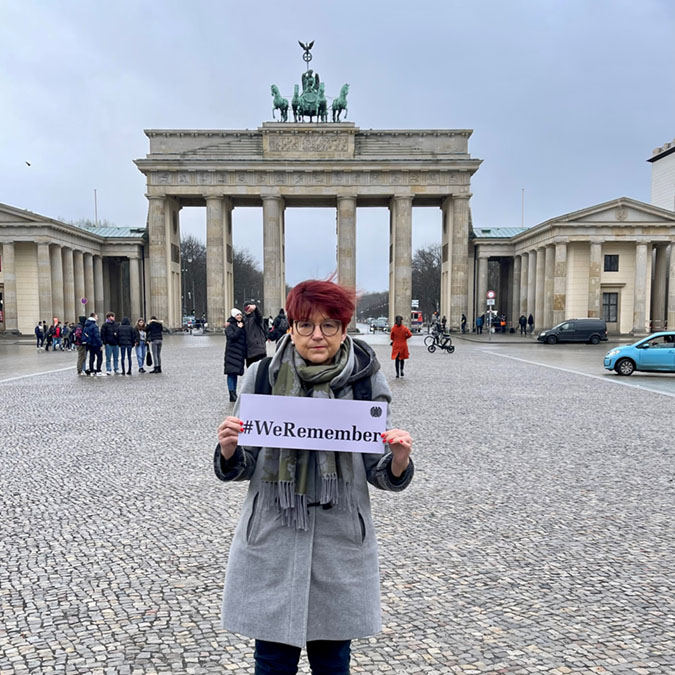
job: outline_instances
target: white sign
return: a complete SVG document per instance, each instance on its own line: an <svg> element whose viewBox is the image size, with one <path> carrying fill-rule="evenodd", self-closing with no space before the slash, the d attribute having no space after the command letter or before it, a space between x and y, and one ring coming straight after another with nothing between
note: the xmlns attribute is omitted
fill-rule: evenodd
<svg viewBox="0 0 675 675"><path fill-rule="evenodd" d="M495 299L487 299L486 303L488 307L489 306L494 306L495 304Z"/></svg>
<svg viewBox="0 0 675 675"><path fill-rule="evenodd" d="M411 302L411 308L414 309L418 309L419 307L419 299L412 299Z"/></svg>
<svg viewBox="0 0 675 675"><path fill-rule="evenodd" d="M387 403L379 402L249 394L241 394L239 415L245 429L240 435L240 444L246 446L371 453L384 453L384 444L380 434L386 430Z"/></svg>
<svg viewBox="0 0 675 675"><path fill-rule="evenodd" d="M495 291L492 290L488 290L486 295L488 299L492 299L496 297Z"/></svg>

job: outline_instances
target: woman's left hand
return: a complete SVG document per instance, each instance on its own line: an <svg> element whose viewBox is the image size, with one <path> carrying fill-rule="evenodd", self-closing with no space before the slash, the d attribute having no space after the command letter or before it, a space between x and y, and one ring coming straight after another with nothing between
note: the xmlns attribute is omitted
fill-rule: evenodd
<svg viewBox="0 0 675 675"><path fill-rule="evenodd" d="M409 458L412 448L412 439L410 435L407 431L399 429L392 429L382 433L382 439L384 443L388 444L393 456L391 467L392 472L395 477L400 477L407 468L409 463Z"/></svg>

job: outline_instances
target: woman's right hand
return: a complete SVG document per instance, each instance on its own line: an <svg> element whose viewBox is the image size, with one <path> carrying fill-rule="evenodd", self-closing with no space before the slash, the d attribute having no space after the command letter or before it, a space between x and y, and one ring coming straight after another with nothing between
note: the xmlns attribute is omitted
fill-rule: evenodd
<svg viewBox="0 0 675 675"><path fill-rule="evenodd" d="M243 429L243 422L237 417L229 416L218 426L218 441L222 456L227 460L232 457L237 447L239 434Z"/></svg>

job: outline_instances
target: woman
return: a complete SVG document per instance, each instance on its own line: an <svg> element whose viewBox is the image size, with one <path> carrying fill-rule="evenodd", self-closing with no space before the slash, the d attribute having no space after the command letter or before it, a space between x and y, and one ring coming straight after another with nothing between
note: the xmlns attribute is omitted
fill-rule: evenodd
<svg viewBox="0 0 675 675"><path fill-rule="evenodd" d="M139 373L144 373L146 372L144 368L147 349L147 338L146 323L142 317L137 320L135 328L135 348L137 359Z"/></svg>
<svg viewBox="0 0 675 675"><path fill-rule="evenodd" d="M402 323L403 319L401 315L395 316L395 323L390 332L390 338L392 346L391 360L395 359L396 378L404 376L404 361L409 358L409 353L407 341L412 335L411 331Z"/></svg>
<svg viewBox="0 0 675 675"><path fill-rule="evenodd" d="M132 348L135 343L135 329L131 326L129 317L124 317L121 324L118 329L118 343L121 354L121 363L122 375L131 375L131 356ZM125 371L125 359L126 357L127 367Z"/></svg>
<svg viewBox="0 0 675 675"><path fill-rule="evenodd" d="M236 402L234 413L219 426L214 465L216 475L223 481L250 480L249 489L229 554L223 601L222 626L255 639L256 673L295 673L302 646L306 645L310 665L315 673L349 673L350 640L374 634L381 629L378 560L367 483L381 489L400 492L409 485L415 469L409 458L413 441L406 431L392 428L383 434L385 454L333 452L238 446L239 434L243 429ZM269 366L269 381L274 395L354 399L354 389L365 381L369 384L370 400L390 402L391 394L371 347L348 336L346 330L354 310L353 294L338 285L323 281L305 281L292 288L285 303L291 331L281 340ZM247 371L241 393L253 393L260 362Z"/></svg>
<svg viewBox="0 0 675 675"><path fill-rule="evenodd" d="M246 333L244 328L243 315L240 310L233 308L225 328L225 332L227 339L224 360L224 372L227 376L227 380L230 402L235 402L237 399L236 388L237 390L237 378L244 374L244 366L247 348L246 341Z"/></svg>
<svg viewBox="0 0 675 675"><path fill-rule="evenodd" d="M154 367L150 374L162 373L161 364L162 335L163 329L163 323L154 316L151 316L150 320L147 325L147 339L150 344L154 366Z"/></svg>

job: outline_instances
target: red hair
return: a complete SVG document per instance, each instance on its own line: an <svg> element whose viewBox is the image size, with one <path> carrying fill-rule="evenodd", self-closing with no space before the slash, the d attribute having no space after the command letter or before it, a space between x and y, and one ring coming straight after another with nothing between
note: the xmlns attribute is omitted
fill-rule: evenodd
<svg viewBox="0 0 675 675"><path fill-rule="evenodd" d="M314 310L322 310L328 318L340 320L344 329L348 326L355 309L355 300L353 291L330 281L314 280L306 280L293 287L286 298L286 310L290 325L294 322L307 320Z"/></svg>

